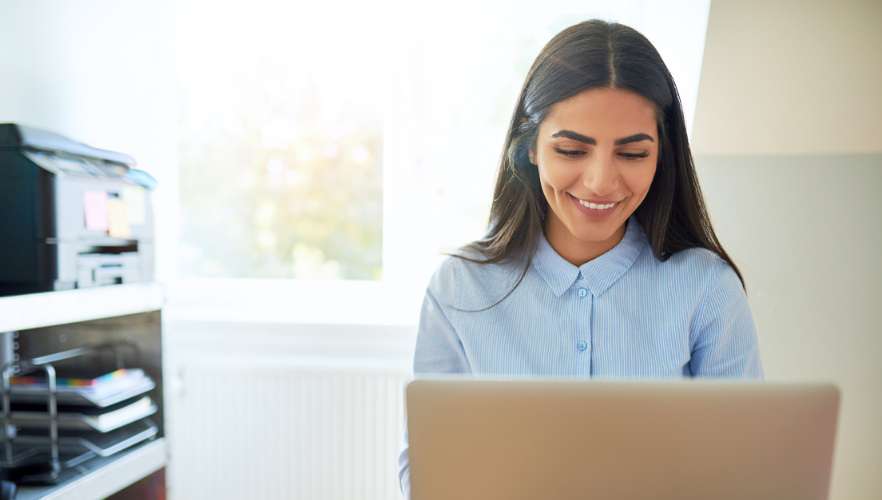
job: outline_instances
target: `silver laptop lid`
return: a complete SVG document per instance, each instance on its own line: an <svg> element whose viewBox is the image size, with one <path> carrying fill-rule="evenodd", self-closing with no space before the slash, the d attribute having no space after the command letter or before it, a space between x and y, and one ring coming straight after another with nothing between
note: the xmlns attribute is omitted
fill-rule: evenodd
<svg viewBox="0 0 882 500"><path fill-rule="evenodd" d="M641 381L614 381L551 379L505 380L448 378L415 380L406 387L412 500L469 499L611 499L820 500L828 497L839 397L838 388L829 384L751 382L727 380Z"/></svg>

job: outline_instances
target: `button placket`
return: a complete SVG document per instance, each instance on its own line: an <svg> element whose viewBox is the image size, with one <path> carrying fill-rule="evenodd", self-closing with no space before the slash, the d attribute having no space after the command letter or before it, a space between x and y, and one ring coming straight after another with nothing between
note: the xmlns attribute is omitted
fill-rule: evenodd
<svg viewBox="0 0 882 500"><path fill-rule="evenodd" d="M579 354L584 353L588 350L589 344L587 340L583 338L577 338L575 346L577 351ZM581 304L589 295L589 290L584 286L579 286L576 290L576 294ZM580 331L579 334L580 337L586 334L588 332ZM584 308L584 305L579 306Z"/></svg>

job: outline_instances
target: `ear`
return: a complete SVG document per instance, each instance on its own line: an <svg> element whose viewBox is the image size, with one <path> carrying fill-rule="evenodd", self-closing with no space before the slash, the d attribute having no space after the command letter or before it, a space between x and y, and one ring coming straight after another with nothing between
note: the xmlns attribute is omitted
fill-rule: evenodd
<svg viewBox="0 0 882 500"><path fill-rule="evenodd" d="M535 166L537 165L535 157L535 153L534 149L531 147L529 148L528 149L528 156L531 164Z"/></svg>

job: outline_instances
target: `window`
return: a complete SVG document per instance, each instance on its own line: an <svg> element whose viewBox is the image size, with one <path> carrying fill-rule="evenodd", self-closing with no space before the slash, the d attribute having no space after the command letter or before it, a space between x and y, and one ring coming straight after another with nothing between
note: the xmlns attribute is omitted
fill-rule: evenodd
<svg viewBox="0 0 882 500"><path fill-rule="evenodd" d="M285 3L236 3L191 1L183 6L178 73L181 81L180 164L182 230L179 272L186 276L253 278L295 278L376 279L380 277L382 242L382 75L376 62L383 60L381 42L371 31L376 15L366 10L339 17L333 4L318 2L307 11Z"/></svg>
<svg viewBox="0 0 882 500"><path fill-rule="evenodd" d="M179 71L181 86L181 240L179 274L183 277L262 278L321 278L405 283L416 291L423 287L442 254L481 236L486 223L495 175L507 125L529 65L549 38L564 27L592 17L617 20L638 28L657 46L677 81L690 124L696 95L709 2L589 1L555 0L540 5L496 1L415 4L411 2L315 2L307 5L264 1L233 4L192 0L183 3L178 16Z"/></svg>

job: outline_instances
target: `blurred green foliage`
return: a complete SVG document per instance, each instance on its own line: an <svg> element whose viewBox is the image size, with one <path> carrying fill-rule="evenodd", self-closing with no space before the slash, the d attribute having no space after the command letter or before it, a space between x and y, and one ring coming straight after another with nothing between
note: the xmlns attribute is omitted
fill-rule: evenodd
<svg viewBox="0 0 882 500"><path fill-rule="evenodd" d="M181 275L195 277L274 278L380 279L382 269L382 122L370 113L347 112L346 107L323 108L321 93L309 85L286 94L257 80L243 83L260 90L219 111L183 106L179 149L181 206Z"/></svg>

